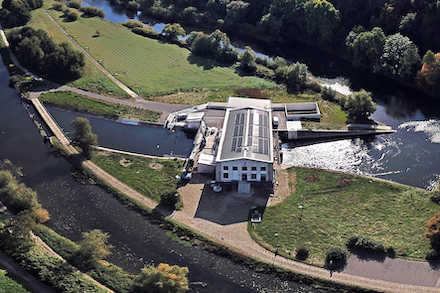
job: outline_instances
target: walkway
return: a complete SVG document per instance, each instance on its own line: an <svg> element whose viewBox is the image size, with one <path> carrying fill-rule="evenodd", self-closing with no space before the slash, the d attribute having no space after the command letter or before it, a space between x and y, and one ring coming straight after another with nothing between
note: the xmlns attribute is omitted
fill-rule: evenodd
<svg viewBox="0 0 440 293"><path fill-rule="evenodd" d="M190 105L176 104L169 104L161 102L152 101L144 100L131 101L127 100L123 100L102 95L94 93L68 86L55 84L51 87L35 91L29 93L29 99L37 99L42 94L46 92L61 91L69 91L73 92L96 99L107 102L118 104L145 109L162 112L161 116L157 122L164 123L170 113L174 112L191 107Z"/></svg>

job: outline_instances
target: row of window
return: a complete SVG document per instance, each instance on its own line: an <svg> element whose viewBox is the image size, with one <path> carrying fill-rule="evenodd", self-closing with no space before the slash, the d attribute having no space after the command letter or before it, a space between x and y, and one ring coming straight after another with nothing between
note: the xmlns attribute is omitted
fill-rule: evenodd
<svg viewBox="0 0 440 293"><path fill-rule="evenodd" d="M263 167L260 167L260 171L266 171L266 167L265 166L261 166ZM229 170L229 166L223 166L223 170L225 171ZM241 167L242 171L246 171L249 169L245 166ZM237 171L238 169L238 167L237 166L233 166L232 169L233 171ZM257 167L251 167L251 171L257 171Z"/></svg>
<svg viewBox="0 0 440 293"><path fill-rule="evenodd" d="M248 177L247 174L242 174L242 180L245 181L249 178ZM257 174L250 174L251 176L251 180L256 180L257 178ZM228 179L229 177L229 173L223 173L223 177L224 179ZM266 181L266 175L261 175L260 180L262 181Z"/></svg>

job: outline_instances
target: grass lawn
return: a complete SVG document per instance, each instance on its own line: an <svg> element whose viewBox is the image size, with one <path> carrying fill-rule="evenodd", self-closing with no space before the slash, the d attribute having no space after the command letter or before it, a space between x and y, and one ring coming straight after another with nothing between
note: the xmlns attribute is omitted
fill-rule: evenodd
<svg viewBox="0 0 440 293"><path fill-rule="evenodd" d="M206 70L204 66L208 60L200 58L190 58L190 52L175 45L165 43L133 34L128 28L96 17L90 18L81 17L73 22L64 22L60 11L50 11L51 15L62 25L71 36L76 36L77 42L88 49L89 53L97 60L102 60L102 64L110 73L115 74L125 84L143 96L148 96L154 94L164 94L179 91L191 91L195 89L214 88L245 86L252 83L249 78L243 78L236 74L232 68L217 66ZM101 32L99 37L94 36L97 30Z"/></svg>
<svg viewBox="0 0 440 293"><path fill-rule="evenodd" d="M92 161L102 168L104 170L115 177L133 188L144 195L153 199L158 203L160 202L160 196L163 191L175 189L178 181L175 177L176 175L180 175L183 165L183 161L179 160L159 160L158 162L154 159L142 158L133 156L100 152L92 157Z"/></svg>
<svg viewBox="0 0 440 293"><path fill-rule="evenodd" d="M263 216L263 221L255 228L249 225L248 230L253 238L262 245L274 251L278 240L280 245L280 254L294 258L296 249L300 246L306 246L310 251L309 262L323 266L326 250L333 246L345 247L345 242L348 237L354 234L366 236L381 243L385 246L392 246L396 251L397 256L418 259L423 259L426 251L430 248L429 241L424 237L425 225L432 216L439 210L439 206L431 201L427 192L413 188L349 174L301 168L289 168L290 178L295 178L295 182L290 183L294 192L283 202L275 206L267 207ZM341 179L348 179L350 184L346 186L341 186ZM302 213L299 208L300 203L304 206ZM278 232L278 239L274 236Z"/></svg>
<svg viewBox="0 0 440 293"><path fill-rule="evenodd" d="M40 100L45 103L53 104L67 108L100 115L133 119L145 121L157 121L162 113L154 111L110 103L93 99L76 93L60 91L58 92L49 92L41 95Z"/></svg>
<svg viewBox="0 0 440 293"><path fill-rule="evenodd" d="M19 284L7 276L6 277L6 272L2 270L0 270L0 292L5 293L27 293L28 291L26 290Z"/></svg>

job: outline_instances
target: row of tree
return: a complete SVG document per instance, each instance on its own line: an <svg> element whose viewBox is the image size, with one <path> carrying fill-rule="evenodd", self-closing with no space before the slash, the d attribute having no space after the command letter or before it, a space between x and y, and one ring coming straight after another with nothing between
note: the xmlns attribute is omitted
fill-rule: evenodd
<svg viewBox="0 0 440 293"><path fill-rule="evenodd" d="M48 34L44 30L40 29L36 30L31 27L25 26L26 27L12 29L8 34L8 38L11 48L23 66L43 77L56 81L63 81L76 79L82 76L84 70L85 60L83 54L75 50L67 43L56 44Z"/></svg>

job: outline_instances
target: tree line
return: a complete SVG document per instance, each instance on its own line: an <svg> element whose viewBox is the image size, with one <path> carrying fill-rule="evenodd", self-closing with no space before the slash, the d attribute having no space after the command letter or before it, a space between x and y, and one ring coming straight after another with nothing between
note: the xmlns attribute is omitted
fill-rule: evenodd
<svg viewBox="0 0 440 293"><path fill-rule="evenodd" d="M250 33L264 39L276 40L281 37L290 37L307 42L350 59L355 66L361 66L417 86L421 89L436 95L440 95L440 89L433 80L440 81L440 62L434 58L429 59L431 63L426 63L423 57L427 51L440 52L440 32L437 28L440 18L440 4L435 0L280 0L240 0L236 1L226 0L187 0L183 1L163 0L109 0L112 4L122 6L133 11L140 11L144 14L169 21L180 21L205 27L218 28L225 32L237 32Z"/></svg>

